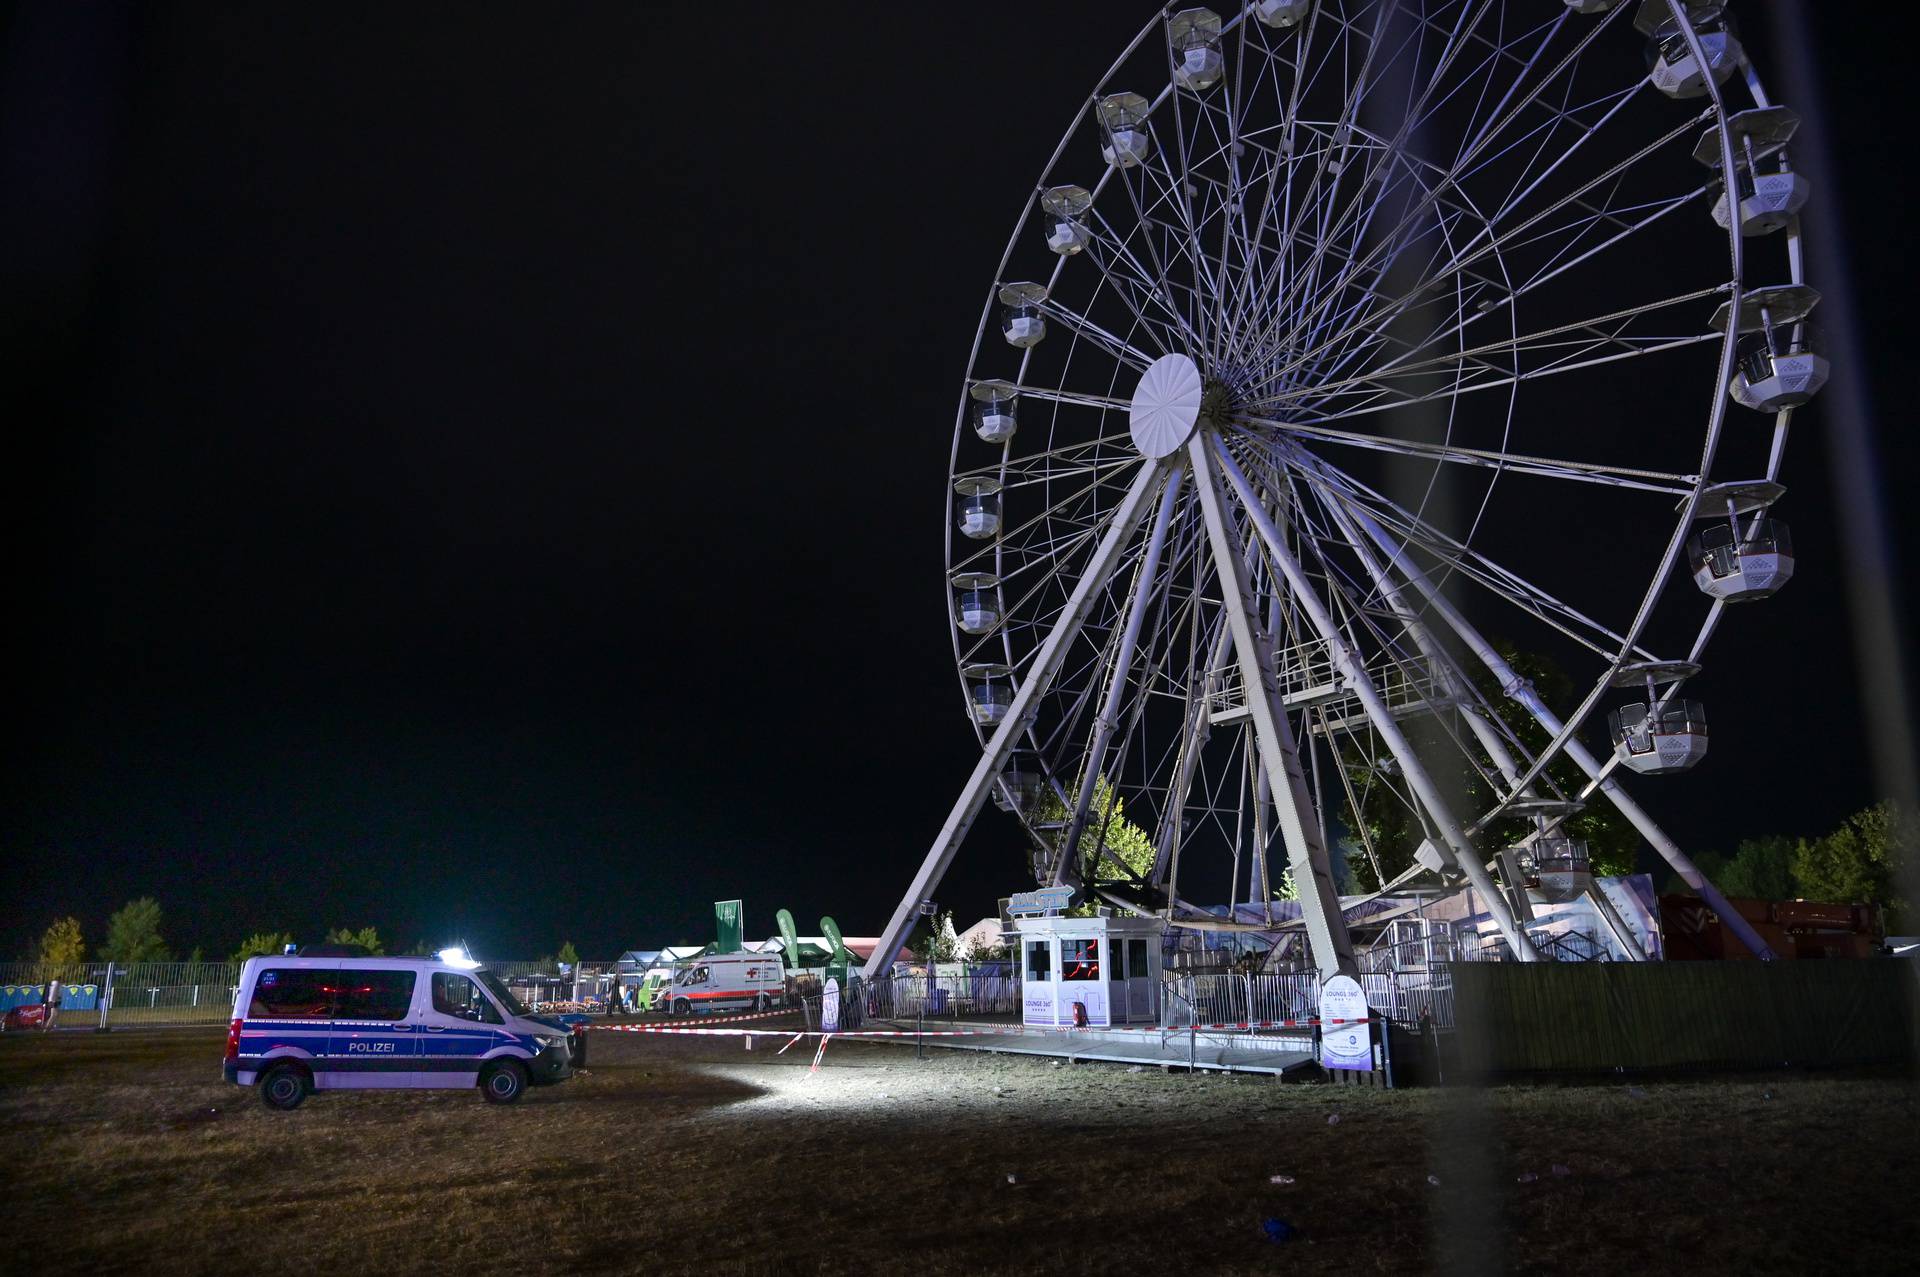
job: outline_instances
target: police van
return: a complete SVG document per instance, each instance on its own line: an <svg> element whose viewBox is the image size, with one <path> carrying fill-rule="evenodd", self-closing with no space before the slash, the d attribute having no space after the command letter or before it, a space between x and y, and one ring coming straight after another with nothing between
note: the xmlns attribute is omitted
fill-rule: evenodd
<svg viewBox="0 0 1920 1277"><path fill-rule="evenodd" d="M784 964L778 954L740 953L710 955L677 961L671 983L655 995L654 1006L677 1016L740 1009L764 1011L787 1000Z"/></svg>
<svg viewBox="0 0 1920 1277"><path fill-rule="evenodd" d="M226 1081L259 1087L265 1105L278 1110L296 1109L313 1090L473 1088L491 1103L510 1104L520 1099L527 1086L559 1083L585 1065L585 1036L560 1021L532 1014L492 972L453 949L433 958L351 957L309 950L299 954L248 959L241 970L222 1068Z"/></svg>

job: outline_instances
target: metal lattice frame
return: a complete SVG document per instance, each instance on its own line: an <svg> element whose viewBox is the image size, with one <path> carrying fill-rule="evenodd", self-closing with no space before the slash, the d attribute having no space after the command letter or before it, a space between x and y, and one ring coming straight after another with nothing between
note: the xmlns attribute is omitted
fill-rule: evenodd
<svg viewBox="0 0 1920 1277"><path fill-rule="evenodd" d="M1749 286L1802 283L1798 220L1766 239L1746 239L1707 216L1741 144L1727 117L1769 99L1735 43L1733 75L1681 101L1664 94L1639 57L1648 25L1670 18L1668 56L1710 61L1693 0L1579 6L1470 0L1320 0L1296 27L1269 26L1253 12L1164 11L1131 42L1066 132L1026 204L983 308L955 428L948 526L949 573L986 585L993 625L953 633L971 711L970 670L1005 668L1014 689L1006 716L975 715L984 756L875 951L870 974L889 961L995 786L1032 837L1039 881L1079 883L1183 917L1182 880L1246 901L1270 902L1269 843L1278 838L1298 889L1315 962L1326 973L1354 966L1329 863L1333 829L1356 831L1355 807L1378 785L1427 832L1426 869L1477 887L1516 956L1531 960L1526 897L1502 848L1475 842L1516 805L1610 800L1757 953L1763 944L1579 738L1621 667L1679 654L1696 663L1727 607L1672 582L1689 528L1713 482L1777 478L1792 409L1765 423L1728 401L1740 325L1708 323L1723 303L1737 316ZM1609 555L1646 584L1634 597L1603 588L1621 569L1538 582L1541 556L1503 511L1533 505L1575 525L1612 527ZM1143 456L1131 414L1144 371L1175 354L1192 361L1205 390L1177 447ZM1144 881L1111 881L1111 853L1057 855L1099 829L1089 799L1104 778L1156 845ZM1482 633L1485 626L1583 659L1579 705L1557 717ZM1666 414L1672 429L1570 435L1555 426L1574 398ZM1002 288L1025 280L1048 335L1024 348L1001 339ZM1018 431L989 445L974 427L979 388L1005 382ZM998 496L998 525L977 541L957 530L956 497L970 482ZM1552 739L1543 748L1505 725L1482 689L1491 681ZM1414 717L1439 723L1452 757L1421 756L1401 727ZM1445 792L1445 775L1471 767L1492 801ZM1010 765L1037 779L1056 801L1038 806L1003 777ZM1564 756L1588 781L1563 794L1546 768ZM1692 155L1703 134L1718 136L1717 171ZM1631 954L1625 925L1601 912Z"/></svg>

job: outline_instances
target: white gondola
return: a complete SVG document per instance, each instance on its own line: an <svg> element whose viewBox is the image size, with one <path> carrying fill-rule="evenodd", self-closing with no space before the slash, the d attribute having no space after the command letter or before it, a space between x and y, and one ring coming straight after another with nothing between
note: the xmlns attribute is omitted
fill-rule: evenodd
<svg viewBox="0 0 1920 1277"><path fill-rule="evenodd" d="M1024 814L1032 810L1037 802L1044 786L1044 778L1039 774L1009 767L1000 777L995 786L994 795L995 804L1003 811L1016 814Z"/></svg>
<svg viewBox="0 0 1920 1277"><path fill-rule="evenodd" d="M1706 62L1696 56L1684 30L1674 16L1668 0L1643 0L1634 26L1650 39L1646 55L1650 79L1655 89L1677 100L1704 96L1709 75L1715 85L1724 83L1745 56L1718 0L1687 0L1688 19Z"/></svg>
<svg viewBox="0 0 1920 1277"><path fill-rule="evenodd" d="M1689 770L1706 756L1708 745L1708 729L1704 707L1697 701L1672 698L1662 701L1657 687L1695 675L1700 667L1688 662L1646 662L1624 666L1614 675L1614 686L1645 685L1647 701L1618 707L1608 714L1608 725L1615 755L1623 765L1640 774L1659 775Z"/></svg>
<svg viewBox="0 0 1920 1277"><path fill-rule="evenodd" d="M1772 412L1806 403L1826 384L1830 371L1821 332L1805 320L1820 298L1816 291L1803 285L1755 288L1743 295L1737 321L1731 313L1731 303L1723 303L1712 318L1713 328L1723 332L1729 322L1736 322L1742 337L1737 348L1738 362L1728 391L1736 402L1758 411Z"/></svg>
<svg viewBox="0 0 1920 1277"><path fill-rule="evenodd" d="M982 725L995 725L1002 721L1010 710L1014 693L1010 667L1003 664L976 664L965 667L963 674L967 684L970 712L975 722Z"/></svg>
<svg viewBox="0 0 1920 1277"><path fill-rule="evenodd" d="M955 485L958 528L967 537L978 540L992 539L998 532L1001 524L1001 484L994 479L982 477L967 477L957 481Z"/></svg>
<svg viewBox="0 0 1920 1277"><path fill-rule="evenodd" d="M1092 204L1092 196L1085 188L1075 185L1052 187L1041 194L1041 206L1047 216L1044 220L1048 248L1058 255L1067 256L1081 252L1091 236L1083 217Z"/></svg>
<svg viewBox="0 0 1920 1277"><path fill-rule="evenodd" d="M973 400L973 419L976 433L985 442L999 444L1011 439L1017 431L1016 407L1017 391L1013 384L1003 381L984 381L971 386L969 394Z"/></svg>
<svg viewBox="0 0 1920 1277"><path fill-rule="evenodd" d="M956 624L963 632L976 635L988 633L998 625L1001 618L998 577L984 573L967 572L954 575L952 581L956 594L954 613Z"/></svg>
<svg viewBox="0 0 1920 1277"><path fill-rule="evenodd" d="M1560 837L1537 837L1524 852L1533 882L1529 889L1547 902L1557 903L1569 901L1585 895L1593 886L1588 844L1583 840Z"/></svg>
<svg viewBox="0 0 1920 1277"><path fill-rule="evenodd" d="M1811 196L1810 182L1802 175L1786 167L1782 149L1797 129L1799 117L1787 107L1774 106L1741 111L1727 118L1727 129L1732 136L1735 170L1732 188L1737 204L1741 235L1749 237L1771 233L1789 224ZM1709 168L1720 169L1725 161L1719 131L1710 129L1696 145L1695 159ZM1730 226L1734 205L1723 180L1723 188L1711 212L1715 222L1725 229Z"/></svg>
<svg viewBox="0 0 1920 1277"><path fill-rule="evenodd" d="M1201 93L1220 81L1224 70L1224 59L1221 49L1221 15L1205 8L1193 8L1177 12L1169 19L1168 30L1173 59L1173 79L1183 87Z"/></svg>
<svg viewBox="0 0 1920 1277"><path fill-rule="evenodd" d="M1267 26L1284 30L1296 27L1307 18L1313 8L1313 0L1257 0L1249 6L1256 18Z"/></svg>
<svg viewBox="0 0 1920 1277"><path fill-rule="evenodd" d="M1031 282L1018 282L1002 286L997 295L1003 306L1002 332L1006 341L1016 348L1029 349L1038 344L1046 335L1046 323L1039 307L1048 294L1045 285Z"/></svg>
<svg viewBox="0 0 1920 1277"><path fill-rule="evenodd" d="M1705 491L1697 510L1701 519L1713 520L1687 541L1686 556L1697 586L1710 597L1730 602L1760 599L1775 593L1791 578L1794 570L1794 554L1787 524L1762 514L1785 490L1778 484L1765 481L1717 484Z"/></svg>
<svg viewBox="0 0 1920 1277"><path fill-rule="evenodd" d="M1102 155L1108 164L1123 168L1134 167L1145 161L1151 152L1152 146L1147 120L1150 107L1148 101L1137 93L1126 92L1110 95L1098 103Z"/></svg>

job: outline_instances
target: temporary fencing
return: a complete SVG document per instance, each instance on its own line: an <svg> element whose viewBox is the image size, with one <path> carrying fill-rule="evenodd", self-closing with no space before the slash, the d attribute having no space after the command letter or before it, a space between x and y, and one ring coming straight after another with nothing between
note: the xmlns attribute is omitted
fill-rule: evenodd
<svg viewBox="0 0 1920 1277"><path fill-rule="evenodd" d="M61 981L60 1023L64 1028L88 1024L103 1027L143 1024L218 1024L227 1022L237 990L240 963L58 963L0 963L0 1010L41 1001L49 980Z"/></svg>

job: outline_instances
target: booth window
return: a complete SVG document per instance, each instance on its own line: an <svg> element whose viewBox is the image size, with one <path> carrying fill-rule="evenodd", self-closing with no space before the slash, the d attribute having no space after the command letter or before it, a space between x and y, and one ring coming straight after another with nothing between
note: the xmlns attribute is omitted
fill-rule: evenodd
<svg viewBox="0 0 1920 1277"><path fill-rule="evenodd" d="M1096 980L1100 978L1100 966L1099 941L1095 939L1074 939L1063 941L1063 978L1067 980Z"/></svg>
<svg viewBox="0 0 1920 1277"><path fill-rule="evenodd" d="M1133 938L1127 941L1128 951L1128 976L1136 979L1149 977L1147 942L1142 938Z"/></svg>
<svg viewBox="0 0 1920 1277"><path fill-rule="evenodd" d="M1027 971L1026 978L1031 981L1051 981L1051 943L1045 940L1027 943Z"/></svg>

